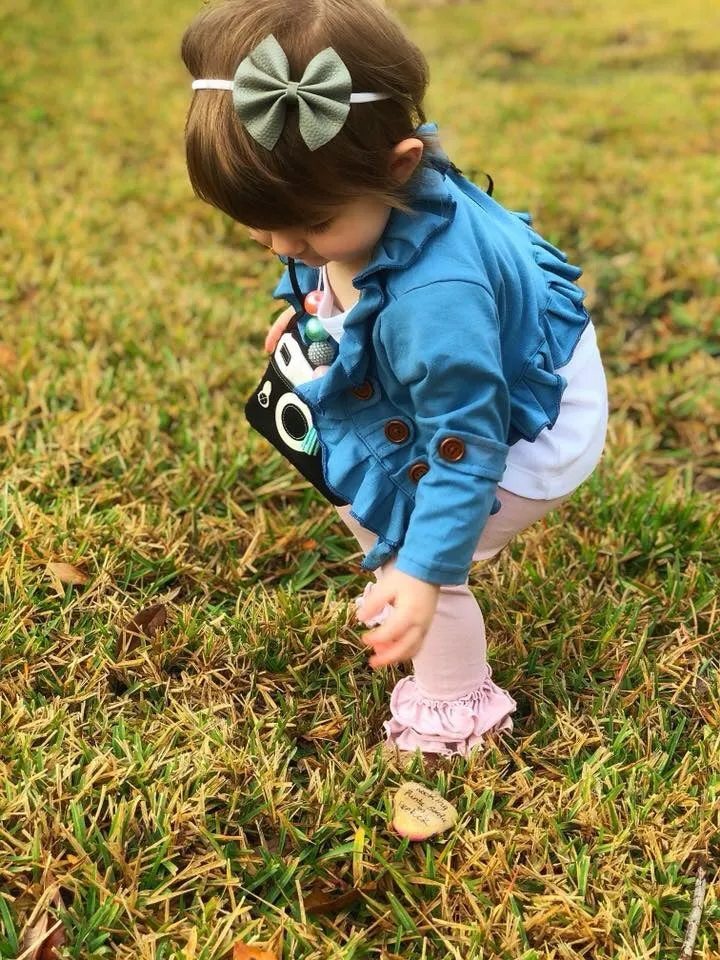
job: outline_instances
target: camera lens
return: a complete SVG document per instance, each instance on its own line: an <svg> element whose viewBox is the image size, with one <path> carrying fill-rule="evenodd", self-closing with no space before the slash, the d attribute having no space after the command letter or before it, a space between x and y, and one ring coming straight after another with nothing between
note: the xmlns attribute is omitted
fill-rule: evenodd
<svg viewBox="0 0 720 960"><path fill-rule="evenodd" d="M289 404L284 407L281 415L282 423L285 430L290 437L297 441L301 441L305 436L308 430L308 423L306 418L300 409L296 405Z"/></svg>

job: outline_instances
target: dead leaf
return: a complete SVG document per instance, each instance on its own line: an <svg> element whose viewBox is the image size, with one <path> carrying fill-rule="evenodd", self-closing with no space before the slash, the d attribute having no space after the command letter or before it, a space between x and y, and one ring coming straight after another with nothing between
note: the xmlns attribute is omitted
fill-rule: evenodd
<svg viewBox="0 0 720 960"><path fill-rule="evenodd" d="M193 927L190 932L187 943L184 950L184 960L195 960L195 956L198 942L198 933L197 928Z"/></svg>
<svg viewBox="0 0 720 960"><path fill-rule="evenodd" d="M0 369L12 369L17 365L18 357L14 350L6 344L0 342Z"/></svg>
<svg viewBox="0 0 720 960"><path fill-rule="evenodd" d="M62 948L66 943L66 937L64 928L60 926L50 932L47 939L41 948L38 958L38 960L57 960L59 955L58 948Z"/></svg>
<svg viewBox="0 0 720 960"><path fill-rule="evenodd" d="M48 912L47 908L44 908L38 917L26 931L21 941L21 952L25 960L58 960L58 949L66 944L65 932L61 920L54 920ZM50 900L58 910L64 906L62 899L58 890L54 888L50 896Z"/></svg>
<svg viewBox="0 0 720 960"><path fill-rule="evenodd" d="M361 899L362 891L358 888L351 888L339 895L316 886L304 900L304 906L307 913L326 915L339 913L346 908Z"/></svg>
<svg viewBox="0 0 720 960"><path fill-rule="evenodd" d="M131 652L139 643L143 636L151 638L163 628L167 621L167 609L163 603L151 605L142 609L124 626L120 632L118 643L118 650L122 649L127 653Z"/></svg>
<svg viewBox="0 0 720 960"><path fill-rule="evenodd" d="M267 951L255 945L251 946L241 942L237 942L233 948L232 960L279 960L276 954Z"/></svg>
<svg viewBox="0 0 720 960"><path fill-rule="evenodd" d="M347 724L345 717L337 717L323 723L319 724L300 735L302 739L311 742L317 740L329 740L336 741Z"/></svg>
<svg viewBox="0 0 720 960"><path fill-rule="evenodd" d="M85 585L91 580L85 573L73 565L65 562L49 562L47 565L47 571L63 584Z"/></svg>

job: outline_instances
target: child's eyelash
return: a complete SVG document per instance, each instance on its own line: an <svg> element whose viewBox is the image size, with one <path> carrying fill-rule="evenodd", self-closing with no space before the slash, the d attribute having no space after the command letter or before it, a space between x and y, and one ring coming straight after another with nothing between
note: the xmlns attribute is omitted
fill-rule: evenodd
<svg viewBox="0 0 720 960"><path fill-rule="evenodd" d="M312 226L308 228L308 232L317 234L324 232L329 229L333 222L333 218L329 218L329 219L318 224Z"/></svg>

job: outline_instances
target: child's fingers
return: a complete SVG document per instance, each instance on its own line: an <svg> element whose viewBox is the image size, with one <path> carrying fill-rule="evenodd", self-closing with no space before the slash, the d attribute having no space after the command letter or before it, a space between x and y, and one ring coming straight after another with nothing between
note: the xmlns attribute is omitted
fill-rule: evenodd
<svg viewBox="0 0 720 960"><path fill-rule="evenodd" d="M411 659L419 647L419 642L421 638L419 629L415 628L407 633L400 641L383 645L383 649L376 648L375 653L369 658L369 665L374 668L402 662Z"/></svg>
<svg viewBox="0 0 720 960"><path fill-rule="evenodd" d="M394 647L392 651L382 655L375 655L370 658L368 662L370 666L374 669L402 662L406 657L396 652Z"/></svg>
<svg viewBox="0 0 720 960"><path fill-rule="evenodd" d="M391 639L389 640L368 640L366 636L360 639L362 639L366 646L373 648L373 652L377 653L378 652L384 651L393 646L397 641Z"/></svg>
<svg viewBox="0 0 720 960"><path fill-rule="evenodd" d="M266 336L265 345L265 350L269 353L274 350L284 330L284 325L280 326L275 323Z"/></svg>
<svg viewBox="0 0 720 960"><path fill-rule="evenodd" d="M275 348L280 338L285 330L293 315L292 311L286 310L277 318L271 326L266 336L265 343L265 348L266 352L272 352Z"/></svg>
<svg viewBox="0 0 720 960"><path fill-rule="evenodd" d="M395 612L393 616L389 617L382 625L365 634L362 638L363 642L370 646L376 647L379 645L398 642L406 633L411 628L410 624L401 617Z"/></svg>
<svg viewBox="0 0 720 960"><path fill-rule="evenodd" d="M365 622L370 620L375 616L379 615L388 603L392 603L393 596L389 593L385 594L378 584L375 584L368 596L364 597L362 602L356 611L356 618L361 622Z"/></svg>

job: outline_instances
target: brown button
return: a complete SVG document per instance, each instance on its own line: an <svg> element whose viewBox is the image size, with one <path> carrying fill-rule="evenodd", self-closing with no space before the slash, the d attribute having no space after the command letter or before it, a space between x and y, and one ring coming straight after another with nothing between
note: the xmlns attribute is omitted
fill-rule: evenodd
<svg viewBox="0 0 720 960"><path fill-rule="evenodd" d="M397 419L390 419L385 425L384 429L385 435L389 441L399 444L405 442L408 438L410 434L409 428L404 421Z"/></svg>
<svg viewBox="0 0 720 960"><path fill-rule="evenodd" d="M429 472L429 466L426 462L422 461L416 463L411 466L408 472L409 476L413 483L419 483L420 479Z"/></svg>
<svg viewBox="0 0 720 960"><path fill-rule="evenodd" d="M356 387L352 388L353 395L362 400L367 400L371 398L373 394L373 387L369 381L365 381Z"/></svg>
<svg viewBox="0 0 720 960"><path fill-rule="evenodd" d="M455 437L447 437L440 443L439 450L440 456L449 461L454 462L461 460L465 453L465 445L463 441Z"/></svg>

